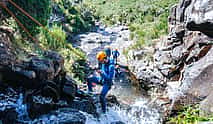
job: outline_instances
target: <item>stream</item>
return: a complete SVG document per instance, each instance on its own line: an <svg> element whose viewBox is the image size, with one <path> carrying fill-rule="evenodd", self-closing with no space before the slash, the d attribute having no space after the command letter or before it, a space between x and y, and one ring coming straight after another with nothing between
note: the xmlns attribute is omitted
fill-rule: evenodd
<svg viewBox="0 0 213 124"><path fill-rule="evenodd" d="M118 108L120 107L115 106L108 108L108 112L104 115L103 115L98 119L94 118L87 114L87 124L108 124L115 123L122 124L121 122L128 124L158 124L162 123L162 119L160 114L158 110L154 107L147 96L143 95L142 91L139 90L135 87L131 85L131 80L128 74L129 74L127 70L121 67L121 73L119 77L115 78L113 86L109 93L111 95L115 95L118 101L128 106L129 107ZM75 47L81 48L87 54L88 60L86 60L90 63L91 67L95 67L97 65L96 56L97 52L104 50L104 46L109 46L113 49L117 48L121 54L119 57L118 63L123 66L127 66L127 61L122 51L127 48L134 42L129 39L130 32L126 26L119 26L119 25L111 27L105 27L99 23L96 23L96 32L90 32L76 36L75 39L76 40ZM95 89L97 93L101 91L101 86Z"/></svg>
<svg viewBox="0 0 213 124"><path fill-rule="evenodd" d="M118 63L121 65L120 71L120 75L114 79L113 83L114 83L108 95L112 95L115 96L120 104L120 106L115 105L115 104L107 106L107 111L104 115L100 111L100 103L95 99L92 100L96 102L95 105L97 109L98 117L93 114L85 112L83 107L92 107L86 103L90 103L88 102L82 101L75 98L73 102L74 107L73 107L65 101L61 100L56 103L54 103L52 99L48 97L34 96L32 97L35 104L33 112L38 113L45 111L49 113L41 113L38 117L32 118L28 116L33 113L32 112L28 113L30 107L24 102L26 93L23 92L23 89L19 88L14 89L10 88L7 88L2 85L2 91L4 91L0 93L0 116L1 118L0 123L7 123L14 124L12 123L29 124L93 124L159 124L163 123L163 120L161 114L158 109L153 103L148 96L144 95L145 93L132 85L134 82L130 77L130 72L126 68L128 64L126 58L122 53L124 49L130 46L134 42L129 39L130 32L126 26L105 27L101 24L97 24L95 31L77 35L75 38L74 46L82 49L87 54L88 60L87 60L92 68L96 67L97 64L96 57L97 52L104 49L104 47L108 45L112 48L117 48L121 54L119 57ZM100 93L102 86L95 86L95 93ZM83 110L78 109L78 106L83 108ZM54 108L53 106L59 106ZM40 108L36 107L40 106Z"/></svg>

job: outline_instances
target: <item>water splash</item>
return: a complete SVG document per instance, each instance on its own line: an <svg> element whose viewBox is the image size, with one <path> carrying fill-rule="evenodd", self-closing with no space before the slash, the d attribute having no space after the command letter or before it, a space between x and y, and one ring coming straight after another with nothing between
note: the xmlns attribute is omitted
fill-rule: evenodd
<svg viewBox="0 0 213 124"><path fill-rule="evenodd" d="M27 105L23 103L23 94L21 93L20 92L19 97L16 104L16 111L18 114L18 119L19 121L23 121L30 120L28 114L27 109Z"/></svg>
<svg viewBox="0 0 213 124"><path fill-rule="evenodd" d="M126 124L160 124L162 123L162 119L160 114L158 110L149 106L148 107L148 102L145 100L140 100L136 102L131 106L127 108L120 108L116 106L109 108L109 111L105 114L103 114L97 119L88 114L86 114L87 119L86 124L109 124L117 122L122 122Z"/></svg>

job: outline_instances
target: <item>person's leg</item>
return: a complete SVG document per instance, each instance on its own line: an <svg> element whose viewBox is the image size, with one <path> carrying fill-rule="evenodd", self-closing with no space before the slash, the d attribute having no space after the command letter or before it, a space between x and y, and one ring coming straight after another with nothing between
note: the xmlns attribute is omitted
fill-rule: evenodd
<svg viewBox="0 0 213 124"><path fill-rule="evenodd" d="M104 84L100 95L100 102L101 104L102 110L105 114L106 110L106 98L105 98L107 94L111 87L112 86L110 86L106 84Z"/></svg>
<svg viewBox="0 0 213 124"><path fill-rule="evenodd" d="M115 64L117 64L117 57L115 57Z"/></svg>
<svg viewBox="0 0 213 124"><path fill-rule="evenodd" d="M93 91L92 88L93 87L92 83L94 83L99 84L100 80L100 78L98 77L92 76L94 77L89 77L87 80L88 89L91 93Z"/></svg>
<svg viewBox="0 0 213 124"><path fill-rule="evenodd" d="M98 69L101 69L102 65L102 63L98 62Z"/></svg>

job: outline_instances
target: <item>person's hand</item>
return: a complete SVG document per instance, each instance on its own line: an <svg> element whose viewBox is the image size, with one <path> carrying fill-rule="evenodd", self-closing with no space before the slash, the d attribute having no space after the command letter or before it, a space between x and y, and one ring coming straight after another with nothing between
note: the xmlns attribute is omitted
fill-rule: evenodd
<svg viewBox="0 0 213 124"><path fill-rule="evenodd" d="M116 66L115 64L115 68L119 68L119 67L118 63Z"/></svg>
<svg viewBox="0 0 213 124"><path fill-rule="evenodd" d="M98 73L99 73L103 72L100 70L95 71Z"/></svg>

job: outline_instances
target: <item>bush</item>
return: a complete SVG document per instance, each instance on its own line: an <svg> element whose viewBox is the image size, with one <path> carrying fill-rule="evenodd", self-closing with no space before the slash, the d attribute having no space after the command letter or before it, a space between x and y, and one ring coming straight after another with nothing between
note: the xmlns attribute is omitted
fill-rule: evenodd
<svg viewBox="0 0 213 124"><path fill-rule="evenodd" d="M39 35L40 43L43 48L48 49L55 50L59 50L60 48L64 48L66 43L66 33L61 29L63 28L56 26L58 25L54 25L49 31L42 28L41 31L41 33Z"/></svg>
<svg viewBox="0 0 213 124"><path fill-rule="evenodd" d="M187 106L183 108L184 109L180 111L176 117L170 118L170 121L168 122L179 124L197 124L198 122L205 121L213 121L213 116L210 118L204 117L199 114L200 113L199 106L197 105L189 105L191 106Z"/></svg>
<svg viewBox="0 0 213 124"><path fill-rule="evenodd" d="M93 9L89 7L85 4L73 4L76 3L72 0L59 0L61 1L56 1L56 4L53 5L58 7L53 7L61 10L56 10L59 12L57 13L53 13L56 14L64 15L65 19L63 22L59 22L59 23L63 23L63 29L64 29L71 34L76 34L80 32L82 32L89 31L94 23L95 18L92 13ZM64 24L65 22L66 26ZM70 30L67 30L68 29Z"/></svg>

